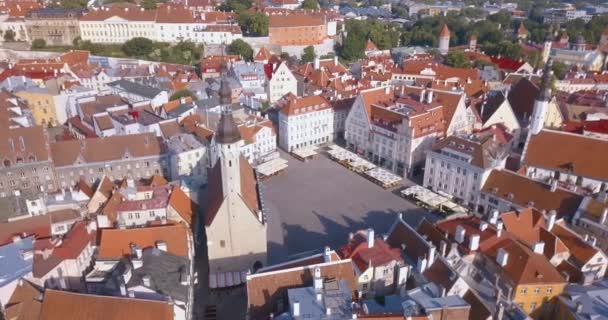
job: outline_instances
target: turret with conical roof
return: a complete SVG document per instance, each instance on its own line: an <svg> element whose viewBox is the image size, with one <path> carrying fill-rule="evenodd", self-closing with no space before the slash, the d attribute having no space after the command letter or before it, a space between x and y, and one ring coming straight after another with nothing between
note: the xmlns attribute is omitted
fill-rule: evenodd
<svg viewBox="0 0 608 320"><path fill-rule="evenodd" d="M444 24L439 35L439 44L438 49L440 53L440 54L445 55L448 53L449 49L450 35L450 31L447 25L448 24Z"/></svg>

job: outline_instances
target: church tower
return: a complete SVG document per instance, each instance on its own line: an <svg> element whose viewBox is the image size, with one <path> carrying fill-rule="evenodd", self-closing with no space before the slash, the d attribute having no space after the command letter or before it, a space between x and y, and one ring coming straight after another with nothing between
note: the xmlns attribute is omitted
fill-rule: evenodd
<svg viewBox="0 0 608 320"><path fill-rule="evenodd" d="M266 223L256 174L245 157L241 154L242 138L231 109L231 91L229 83L223 76L219 92L221 115L214 137L218 158L209 174L205 215L205 227L210 273L237 272L254 271L266 264L267 246ZM226 74L225 66L221 73Z"/></svg>
<svg viewBox="0 0 608 320"><path fill-rule="evenodd" d="M544 127L549 107L549 102L552 96L551 81L553 72L552 71L553 60L549 59L544 68L541 88L536 99L535 100L532 115L529 122L528 129L528 133L522 154L522 159L523 161L530 140L532 136L539 134Z"/></svg>
<svg viewBox="0 0 608 320"><path fill-rule="evenodd" d="M447 55L449 50L450 36L450 31L447 25L448 24L444 24L442 29L439 35L439 42L438 49L441 55Z"/></svg>
<svg viewBox="0 0 608 320"><path fill-rule="evenodd" d="M553 36L551 30L547 33L547 34L544 41L542 53L542 59L543 63L547 63L547 62L549 58L552 46L553 40Z"/></svg>

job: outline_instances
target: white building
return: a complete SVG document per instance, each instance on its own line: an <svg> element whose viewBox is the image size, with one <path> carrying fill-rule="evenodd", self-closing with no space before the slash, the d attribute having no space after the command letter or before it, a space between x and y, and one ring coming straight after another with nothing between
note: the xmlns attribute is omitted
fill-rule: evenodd
<svg viewBox="0 0 608 320"><path fill-rule="evenodd" d="M220 90L220 105L228 109L222 112L214 139L219 159L210 171L208 191L210 196L204 218L209 262L209 269L211 273L255 271L265 265L267 260L267 241L266 230L267 226L261 199L256 175L251 166L241 153L242 138L229 107L231 99L231 89L226 79L222 79Z"/></svg>
<svg viewBox="0 0 608 320"><path fill-rule="evenodd" d="M473 209L477 203L480 191L493 168L504 168L508 154L509 147L493 137L487 136L483 138L459 136L450 136L434 145L432 149L427 151L423 186L432 190L446 193L468 204Z"/></svg>
<svg viewBox="0 0 608 320"><path fill-rule="evenodd" d="M276 154L277 150L277 137L276 132L271 121L267 119L260 118L256 116L248 118L245 122L238 127L242 138L243 138L243 143L241 146L241 152L251 164L259 164L268 160Z"/></svg>
<svg viewBox="0 0 608 320"><path fill-rule="evenodd" d="M279 145L283 150L291 151L305 147L314 146L333 141L334 135L334 116L333 109L328 101L323 97L319 96L297 97L290 95L286 104L279 112Z"/></svg>
<svg viewBox="0 0 608 320"><path fill-rule="evenodd" d="M442 105L435 100L433 91L422 90L418 95L419 99L414 99L414 95L396 95L392 87L382 87L362 91L356 99L346 120L346 127L345 136L347 147L377 164L399 174L409 174L414 167L422 164L425 157L425 152L440 138L444 135L444 118Z"/></svg>
<svg viewBox="0 0 608 320"><path fill-rule="evenodd" d="M169 169L172 181L178 180L190 186L201 186L207 182L207 171L209 167L209 157L207 151L207 146L194 137L194 135L184 133L172 137L166 142L169 153Z"/></svg>
<svg viewBox="0 0 608 320"><path fill-rule="evenodd" d="M297 80L291 71L285 63L283 62L273 66L273 70L271 78L268 81L267 88L268 98L270 103L274 103L285 95L289 93L293 94L297 94L298 87L297 86Z"/></svg>
<svg viewBox="0 0 608 320"><path fill-rule="evenodd" d="M87 40L97 43L123 43L135 37L144 37L155 41L175 43L181 41L191 41L196 43L215 44L229 44L234 40L242 38L242 33L239 25L227 24L209 24L202 20L195 17L193 13L182 6L174 5L164 5L155 10L146 10L133 6L123 7L106 7L96 8L84 15L79 22L82 40Z"/></svg>
<svg viewBox="0 0 608 320"><path fill-rule="evenodd" d="M24 18L12 17L8 15L0 15L0 34L2 35L6 34L9 30L14 32L15 35L14 40L17 41L23 41L28 42L30 41L28 33L26 27ZM4 36L0 37L0 42L4 42Z"/></svg>

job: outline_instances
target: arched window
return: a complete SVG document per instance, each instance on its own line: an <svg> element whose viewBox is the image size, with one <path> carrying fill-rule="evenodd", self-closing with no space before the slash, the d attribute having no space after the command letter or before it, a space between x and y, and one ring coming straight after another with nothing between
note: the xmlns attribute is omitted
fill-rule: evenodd
<svg viewBox="0 0 608 320"><path fill-rule="evenodd" d="M11 164L10 160L6 159L5 159L3 163L5 167L10 167L11 165Z"/></svg>
<svg viewBox="0 0 608 320"><path fill-rule="evenodd" d="M229 161L229 167L233 166L232 165L232 161L230 159Z"/></svg>

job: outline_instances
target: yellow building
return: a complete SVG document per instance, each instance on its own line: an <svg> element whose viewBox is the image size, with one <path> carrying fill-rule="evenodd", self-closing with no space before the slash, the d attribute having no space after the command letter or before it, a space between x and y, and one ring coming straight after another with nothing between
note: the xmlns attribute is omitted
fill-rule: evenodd
<svg viewBox="0 0 608 320"><path fill-rule="evenodd" d="M15 95L25 100L32 113L33 118L36 125L51 126L56 126L57 124L56 108L53 95L44 88L28 88L28 89L15 93Z"/></svg>
<svg viewBox="0 0 608 320"><path fill-rule="evenodd" d="M548 107L547 113L545 121L544 126L550 128L557 129L562 127L564 121L561 110L558 105L557 98L553 97L550 101Z"/></svg>

